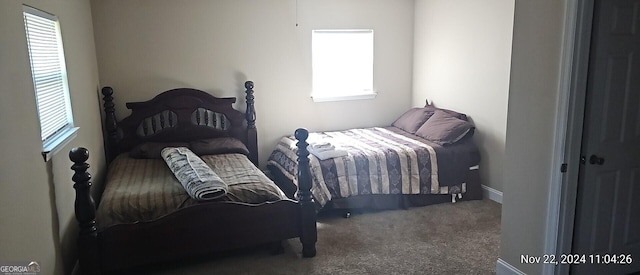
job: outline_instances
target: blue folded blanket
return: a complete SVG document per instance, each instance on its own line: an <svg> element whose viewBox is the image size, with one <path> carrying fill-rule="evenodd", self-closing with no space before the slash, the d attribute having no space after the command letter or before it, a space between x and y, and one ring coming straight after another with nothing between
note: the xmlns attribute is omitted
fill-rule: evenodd
<svg viewBox="0 0 640 275"><path fill-rule="evenodd" d="M201 159L186 147L166 147L160 153L170 169L189 195L196 200L210 200L217 199L225 195L228 187L224 181Z"/></svg>

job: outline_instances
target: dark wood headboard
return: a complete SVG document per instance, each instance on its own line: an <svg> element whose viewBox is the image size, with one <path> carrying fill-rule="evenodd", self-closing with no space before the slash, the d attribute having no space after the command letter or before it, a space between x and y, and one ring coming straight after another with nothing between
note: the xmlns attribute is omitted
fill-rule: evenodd
<svg viewBox="0 0 640 275"><path fill-rule="evenodd" d="M116 120L113 98L113 88L107 87L102 88L105 116L105 147L108 163L120 153L128 151L138 144L145 142L187 142L206 138L225 137L233 137L239 139L246 145L250 152L249 159L258 167L257 133L255 123L256 119L253 90L254 85L252 81L246 81L244 85L246 89L246 113L241 112L233 108L236 98L232 97L220 98L203 91L189 88L179 88L163 92L148 101L126 103L127 108L131 110L131 114L120 121Z"/></svg>

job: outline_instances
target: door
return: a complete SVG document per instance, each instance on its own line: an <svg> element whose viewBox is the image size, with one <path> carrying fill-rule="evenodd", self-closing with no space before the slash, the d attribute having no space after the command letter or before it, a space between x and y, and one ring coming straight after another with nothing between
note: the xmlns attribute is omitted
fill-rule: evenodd
<svg viewBox="0 0 640 275"><path fill-rule="evenodd" d="M570 260L577 259L579 264L572 265L571 270L572 274L625 274L640 271L640 54L640 0L596 0L595 4L591 46L582 148L582 161L579 178L572 254L580 256Z"/></svg>

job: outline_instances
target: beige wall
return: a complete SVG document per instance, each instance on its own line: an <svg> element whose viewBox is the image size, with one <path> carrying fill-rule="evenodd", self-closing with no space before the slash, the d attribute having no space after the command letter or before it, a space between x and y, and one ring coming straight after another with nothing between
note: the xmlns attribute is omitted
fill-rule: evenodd
<svg viewBox="0 0 640 275"><path fill-rule="evenodd" d="M176 87L192 87L202 89L218 96L243 96L242 83L247 79L255 82L257 119L259 134L260 160L262 165L281 136L291 134L297 127L306 127L311 130L336 130L354 127L389 125L410 106L413 46L413 0L335 0L313 1L257 0L183 1L161 0L97 0L92 3L101 84L114 87L118 115L120 119L129 114L123 102L146 100L159 92ZM373 28L375 37L374 86L378 93L377 99L369 100L314 103L311 99L311 30L322 28ZM244 109L244 97L239 104Z"/></svg>
<svg viewBox="0 0 640 275"><path fill-rule="evenodd" d="M558 100L560 92L559 80L562 56L564 21L564 11L567 0L540 0L536 1L516 1L509 101L505 166L505 181L502 214L502 233L500 258L527 274L541 274L545 265L520 264L520 255L542 255L554 252L545 250L546 237L545 232L550 192L552 184L551 177L553 173L560 173L559 167L550 167L554 156L554 142Z"/></svg>
<svg viewBox="0 0 640 275"><path fill-rule="evenodd" d="M413 106L423 106L427 98L437 106L456 110L468 114L477 127L474 138L481 152L481 177L484 185L502 191L504 186L503 177L505 150L509 77L514 8L514 0L416 0L415 5L414 65L413 78Z"/></svg>
<svg viewBox="0 0 640 275"><path fill-rule="evenodd" d="M75 262L75 235L77 231L73 209L74 193L70 179L72 175L67 153L72 146L83 146L91 150L91 171L94 175L94 182L99 182L105 167L97 97L98 77L89 0L52 0L48 1L0 1L0 80L3 98L0 102L0 138L3 144L3 156L0 161L0 262L39 261L43 274L66 274ZM44 162L41 155L42 148L38 120L22 15L22 3L58 15L61 25L75 125L80 127L77 137L48 163Z"/></svg>
<svg viewBox="0 0 640 275"><path fill-rule="evenodd" d="M297 9L294 1L242 1L95 0L90 4L82 0L26 1L26 3L60 16L62 26L74 115L80 130L78 137L49 163L44 163L40 155L39 130L23 25L21 1L0 1L0 79L4 96L0 103L0 133L7 157L0 158L0 261L39 261L45 274L62 274L74 260L73 190L69 181L71 174L66 153L72 146L85 146L91 150L91 170L97 183L102 178L104 166L97 97L98 77L96 55L100 61L100 84L115 86L117 94L118 114L122 117L127 113L122 104L127 101L144 100L163 90L180 86L201 88L221 96L242 96L241 83L247 79L255 81L262 163L279 137L302 125L316 131L389 124L410 105L422 105L426 97L438 105L467 112L478 126L477 138L484 150L496 150L499 154L483 159L483 166L489 166L490 186L504 191L501 259L530 274L539 274L542 266L518 264L520 254L542 255L550 178L556 102L559 91L558 82L564 0L518 1L515 5L511 78L505 81L509 66L505 42L509 25L508 10L513 1L437 1L415 0L415 45L414 40L414 1L380 0L321 1L299 0ZM312 28L373 28L375 32L375 87L379 94L375 100L315 103L310 100L310 32ZM496 170L504 166L504 185L496 184ZM456 99L463 96L471 99L468 104ZM473 80L473 85L457 79L461 78ZM475 28L483 24L496 28ZM93 31L98 45L94 49ZM503 85L510 87L507 96ZM479 39L484 35L495 39Z"/></svg>

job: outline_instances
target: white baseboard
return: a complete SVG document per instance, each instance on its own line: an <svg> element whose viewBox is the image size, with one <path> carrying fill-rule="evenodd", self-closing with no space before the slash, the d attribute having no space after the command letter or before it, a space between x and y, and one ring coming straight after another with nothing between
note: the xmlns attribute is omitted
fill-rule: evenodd
<svg viewBox="0 0 640 275"><path fill-rule="evenodd" d="M481 186L483 190L483 197L487 198L496 202L502 204L503 193L502 192L487 186L483 185L481 185Z"/></svg>
<svg viewBox="0 0 640 275"><path fill-rule="evenodd" d="M526 275L526 274L510 264L500 258L497 260L496 269L496 275Z"/></svg>

